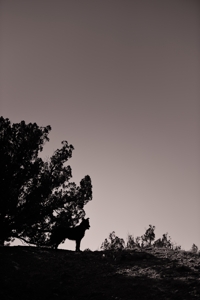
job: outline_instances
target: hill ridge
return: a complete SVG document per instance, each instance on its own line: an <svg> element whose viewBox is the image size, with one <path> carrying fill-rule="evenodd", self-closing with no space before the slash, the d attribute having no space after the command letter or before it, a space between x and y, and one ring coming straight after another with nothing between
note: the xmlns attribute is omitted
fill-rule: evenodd
<svg viewBox="0 0 200 300"><path fill-rule="evenodd" d="M90 251L76 252L68 250L54 250L47 248L41 248L25 246L17 246L13 247L0 247L0 263L1 267L0 278L1 282L0 297L1 300L8 299L46 299L50 300L57 299L91 299L95 300L106 299L130 300L137 299L199 299L200 295L200 256L191 252L152 248L142 250L102 251Z"/></svg>

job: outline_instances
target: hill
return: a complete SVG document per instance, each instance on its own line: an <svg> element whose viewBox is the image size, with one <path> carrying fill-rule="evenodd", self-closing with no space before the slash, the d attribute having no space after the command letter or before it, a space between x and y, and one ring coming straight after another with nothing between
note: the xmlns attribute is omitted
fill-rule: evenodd
<svg viewBox="0 0 200 300"><path fill-rule="evenodd" d="M93 251L76 252L64 250L55 250L44 248L18 246L14 247L0 247L0 280L1 284L0 293L0 300L21 299L37 300L66 299L72 300L81 299L91 299L95 300L110 299L125 300L166 299L200 299L200 256L191 252L149 248L143 251L136 250L124 250L120 252L104 251Z"/></svg>

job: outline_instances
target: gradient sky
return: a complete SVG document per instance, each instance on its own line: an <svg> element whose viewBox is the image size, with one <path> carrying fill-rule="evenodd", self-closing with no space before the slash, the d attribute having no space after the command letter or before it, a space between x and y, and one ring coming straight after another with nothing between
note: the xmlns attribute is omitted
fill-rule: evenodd
<svg viewBox="0 0 200 300"><path fill-rule="evenodd" d="M128 233L135 236L142 235L150 224L155 225L156 238L160 238L167 231L173 240L185 250L189 250L194 242L200 248L200 111L199 107L200 91L200 40L200 2L196 0L129 0L83 0L17 0L0 0L0 114L14 122L35 122L41 126L51 125L50 142L46 144L42 155L44 159L52 155L55 150L61 147L61 141L66 140L75 147L70 163L73 173L72 181L78 183L87 174L91 176L93 187L93 200L85 206L86 214L90 218L91 228L83 239L81 248L97 249L112 230L120 237L126 239ZM67 241L59 248L74 249L74 242Z"/></svg>

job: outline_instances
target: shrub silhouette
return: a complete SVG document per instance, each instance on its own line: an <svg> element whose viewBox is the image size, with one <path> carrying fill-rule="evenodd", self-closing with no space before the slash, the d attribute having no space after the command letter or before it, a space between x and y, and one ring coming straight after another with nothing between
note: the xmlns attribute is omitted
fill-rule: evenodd
<svg viewBox="0 0 200 300"><path fill-rule="evenodd" d="M191 252L196 253L198 253L198 247L193 243L191 250Z"/></svg>
<svg viewBox="0 0 200 300"><path fill-rule="evenodd" d="M155 229L155 226L149 225L149 227L146 231L144 235L141 236L142 242L142 246L150 245L150 247L152 242L155 238L155 232L154 234Z"/></svg>
<svg viewBox="0 0 200 300"><path fill-rule="evenodd" d="M160 238L153 243L154 248L155 247L157 247L162 248L160 247L168 248L172 248L172 244L170 235L168 238L168 233L165 234L164 233L162 239Z"/></svg>
<svg viewBox="0 0 200 300"><path fill-rule="evenodd" d="M129 250L139 248L141 249L147 247L151 246L159 248L166 248L171 249L176 251L180 251L181 250L181 246L176 243L171 241L171 237L167 233L163 234L162 238L157 239L152 245L152 243L155 239L155 226L149 225L149 227L146 231L144 235L135 237L129 233L127 237L127 241L126 246L123 239L116 236L115 231L111 232L109 235L108 239L106 238L103 243L102 243L100 248L103 250ZM200 256L200 251L198 251L198 247L194 244L193 243L191 250L189 250L195 254L199 254Z"/></svg>
<svg viewBox="0 0 200 300"><path fill-rule="evenodd" d="M115 231L114 230L111 234L110 232L108 239L105 239L100 248L103 250L123 250L125 245L125 244L124 240L120 238L115 235Z"/></svg>
<svg viewBox="0 0 200 300"><path fill-rule="evenodd" d="M129 234L127 238L126 250L127 249L134 249L136 246L136 244L133 236Z"/></svg>

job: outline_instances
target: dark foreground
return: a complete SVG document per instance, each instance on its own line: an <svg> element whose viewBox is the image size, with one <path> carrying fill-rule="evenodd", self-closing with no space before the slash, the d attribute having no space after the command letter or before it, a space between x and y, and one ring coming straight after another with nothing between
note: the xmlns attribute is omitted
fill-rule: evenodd
<svg viewBox="0 0 200 300"><path fill-rule="evenodd" d="M78 253L70 251L62 250L41 249L33 247L25 247L19 246L15 247L0 247L0 300L21 299L38 299L48 300L55 299L90 299L94 300L111 299L123 300L166 299L200 299L200 255L192 254L188 252L156 249L150 249L142 252L138 251L106 252L84 252Z"/></svg>

